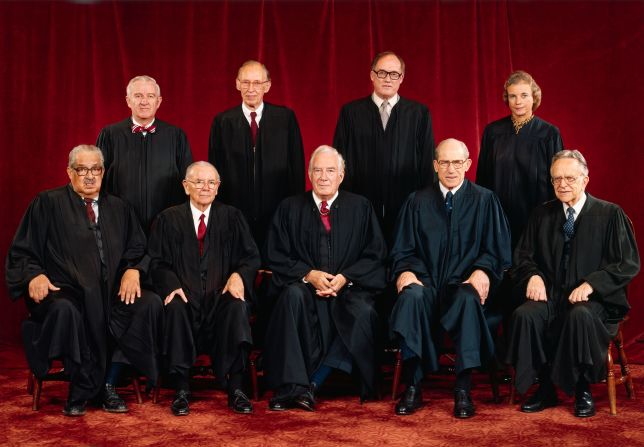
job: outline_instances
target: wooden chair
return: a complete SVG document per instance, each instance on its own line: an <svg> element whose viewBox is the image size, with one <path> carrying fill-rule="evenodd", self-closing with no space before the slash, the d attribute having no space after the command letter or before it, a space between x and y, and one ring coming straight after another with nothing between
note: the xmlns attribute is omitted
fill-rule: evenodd
<svg viewBox="0 0 644 447"><path fill-rule="evenodd" d="M609 344L608 348L606 364L607 370L607 384L610 413L613 416L617 414L616 395L616 386L624 384L628 399L635 399L635 393L631 373L623 344L622 324L629 319L626 317L622 321L616 324L616 331ZM615 364L612 352L613 345L617 353L616 361L619 368L615 368Z"/></svg>

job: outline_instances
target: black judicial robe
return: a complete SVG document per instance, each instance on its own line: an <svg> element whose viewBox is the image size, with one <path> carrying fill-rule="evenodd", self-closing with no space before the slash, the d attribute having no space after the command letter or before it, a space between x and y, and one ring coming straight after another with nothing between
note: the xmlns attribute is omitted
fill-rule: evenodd
<svg viewBox="0 0 644 447"><path fill-rule="evenodd" d="M105 160L105 175L102 189L129 202L133 207L145 232L149 233L151 223L159 212L171 206L182 203L186 198L181 182L184 178L186 169L192 162L192 155L185 133L179 128L158 119L154 121L156 131L145 136L141 133L133 134L131 130L132 122L131 117L120 122L107 126L99 133L96 145L102 150Z"/></svg>
<svg viewBox="0 0 644 447"><path fill-rule="evenodd" d="M370 200L383 227L383 232L390 243L397 215L402 204L410 193L430 184L434 176L432 165L434 146L434 138L430 113L425 105L401 97L392 109L386 130L383 130L379 110L370 96L345 104L340 111L334 137L334 145L346 160L346 174L341 189L365 196Z"/></svg>
<svg viewBox="0 0 644 447"><path fill-rule="evenodd" d="M452 217L448 219L443 196L437 182L432 186L411 194L401 209L395 233L395 242L390 256L392 265L391 274L393 281L403 272L410 271L414 273L433 297L443 297L450 286L458 286L469 277L474 270L483 270L490 278L490 291L501 281L504 270L510 266L511 259L510 238L508 224L498 199L494 193L465 179L461 187L453 197ZM398 334L407 340L417 336L413 331L411 321L415 316L398 313L398 305L392 313L390 335ZM438 367L430 356L423 356L424 368L427 372ZM432 332L426 327L427 332L422 334L423 340L432 340Z"/></svg>
<svg viewBox="0 0 644 447"><path fill-rule="evenodd" d="M510 115L487 125L483 133L476 174L476 183L495 192L500 200L510 225L513 249L515 247L526 225L532 211L537 206L554 198L554 191L550 182L550 167L553 155L564 148L558 128L536 116L516 134Z"/></svg>
<svg viewBox="0 0 644 447"><path fill-rule="evenodd" d="M122 304L117 296L122 272L130 267L140 270L142 276L147 272L148 264L145 254L145 236L131 207L117 197L101 193L98 202L98 224L102 236L105 259L103 282L101 261L95 236L87 217L85 206L80 196L69 185L40 193L31 203L20 224L8 253L6 264L6 280L11 297L15 299L24 296L29 309L33 312L46 301L57 294L71 297L79 303L85 320L85 330L92 361L92 375L97 393L103 385L108 353L108 341L110 332L129 362L153 381L157 378L156 350L156 321L141 322L141 327L131 328L125 312L111 312ZM43 327L39 337L49 345L49 357L45 351L45 358L30 359L30 364L46 365L50 359L62 356L71 357L76 367L81 367L81 361L87 361L86 355L71 338L62 328L65 322L57 322L58 328ZM39 274L45 274L53 285L61 288L61 292L51 292L39 305L28 297L28 283ZM41 376L46 371L35 372Z"/></svg>
<svg viewBox="0 0 644 447"><path fill-rule="evenodd" d="M627 286L639 270L640 262L636 243L629 219L620 207L587 194L587 200L575 222L575 234L570 243L569 263L566 270L561 269L564 250L564 237L562 228L565 220L562 203L558 200L550 201L536 208L514 252L514 272L516 283L524 296L528 280L534 275L540 275L545 284L549 306L559 319L575 305L568 303L568 297L573 289L587 281L594 290L588 301L601 303L605 311L605 323L620 321L630 308L627 298ZM565 342L567 356L556 358L551 371L553 381L568 393L572 393L579 375L575 342L585 351L584 357L600 359L587 373L591 382L597 382L605 378L605 360L608 341L593 343L591 339L577 341L551 331L561 331L561 325L550 325L545 335L555 342L551 352L539 352L536 342L530 342L529 335L538 336L542 334L527 334L517 339L514 329L509 351L509 361L515 364L517 372L517 387L522 393L527 390L536 374L536 365L518 363L510 357L517 349L531 354L522 357L531 361L539 358L552 360L554 349L560 344ZM534 370L532 376L524 371Z"/></svg>
<svg viewBox="0 0 644 447"><path fill-rule="evenodd" d="M302 284L302 278L312 270L322 270L335 275L341 273L347 278L347 284L336 298L317 298L313 288L309 286L311 298L322 304L329 303L330 312L326 314L318 312L313 319L318 321L317 327L298 327L302 331L316 332L307 338L296 332L284 334L279 339L271 336L271 326L282 327L279 320L284 317L273 312L265 344L265 362L268 387L274 389L286 383L308 385L309 377L320 365L330 346L333 325L355 362L366 387L365 395L373 393L376 372L375 351L376 339L375 328L354 327L355 322L364 320L363 316L373 305L374 296L386 286L385 268L386 245L371 205L365 198L342 190L330 207L331 230L329 234L328 257L322 258L320 243L325 232L318 209L310 191L284 200L276 211L267 238L268 267L273 271L272 282L280 291L293 284ZM308 346L307 371L295 370L297 362L289 363L292 358L299 357L302 349L299 340L306 339L320 340L320 346ZM297 378L293 383L286 375ZM303 326L312 320L301 322ZM298 352L292 356L288 352Z"/></svg>
<svg viewBox="0 0 644 447"><path fill-rule="evenodd" d="M204 253L208 258L205 281L205 286L202 279L199 245L194 226L189 202L164 210L154 222L148 249L151 260L151 276L157 292L162 298L182 287L192 309L194 333L199 333L198 346L188 346L189 351L184 353L192 358L187 363L188 368L194 363L196 355L195 349L210 349L216 342L218 355L213 358L216 375L221 378L228 370L239 348L239 343L252 343L249 327L213 327L214 315L224 287L231 274L237 272L243 280L246 300L251 304L255 277L260 264L259 253L240 210L218 202L212 202L206 233ZM169 343L185 343L185 340L166 340L164 350L168 350Z"/></svg>
<svg viewBox="0 0 644 447"><path fill-rule="evenodd" d="M213 121L210 134L208 159L218 170L222 179L218 195L218 199L241 210L249 225L258 247L263 248L266 232L274 211L282 200L289 196L304 192L305 181L303 144L298 123L294 112L286 107L265 103L262 117L259 124L255 151L253 147L250 126L243 113L241 105L218 114Z"/></svg>

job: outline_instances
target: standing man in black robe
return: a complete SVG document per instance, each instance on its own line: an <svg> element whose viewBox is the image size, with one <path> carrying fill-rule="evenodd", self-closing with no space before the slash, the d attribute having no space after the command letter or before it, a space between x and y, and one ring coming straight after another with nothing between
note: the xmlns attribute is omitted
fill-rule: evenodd
<svg viewBox="0 0 644 447"><path fill-rule="evenodd" d="M454 391L454 417L469 418L476 413L470 396L471 369L489 364L494 352L494 343L485 317L485 306L488 296L502 278L503 271L509 267L511 257L509 228L498 198L491 191L469 182L464 176L472 164L465 143L450 138L440 143L436 149L434 168L438 175L438 183L411 194L402 208L396 228L394 246L391 253L392 271L399 294L390 318L390 335L399 341L404 362L402 382L408 387L395 408L396 415L410 415L422 405L420 382L424 373L438 369L437 347L441 342L441 328L451 336L456 352L456 383Z"/></svg>
<svg viewBox="0 0 644 447"><path fill-rule="evenodd" d="M155 383L157 376L157 338L162 326L162 304L157 295L141 289L139 276L147 271L147 259L145 255L145 236L131 207L119 198L99 192L104 170L103 158L99 148L89 145L79 145L70 152L67 173L70 179L69 185L40 193L32 202L21 222L8 253L6 264L6 281L12 298L25 297L31 320L22 326L28 364L38 378L47 374L52 359L62 359L66 373L71 377L68 398L63 411L66 416L81 416L85 414L85 403L103 391L103 408L110 412L126 412L127 407L114 388L117 377L105 378L108 358L129 363Z"/></svg>
<svg viewBox="0 0 644 447"><path fill-rule="evenodd" d="M375 89L370 96L350 102L342 107L335 130L334 145L345 158L347 166L347 176L343 184L343 189L365 196L372 202L387 241L391 246L393 230L400 207L410 193L427 185L433 177L432 164L434 141L430 112L426 106L399 96L398 91L405 77L405 64L399 56L392 52L384 52L375 56L371 65L370 78Z"/></svg>
<svg viewBox="0 0 644 447"><path fill-rule="evenodd" d="M190 199L187 203L169 208L160 214L153 225L149 247L152 263L151 274L159 295L165 297L166 319L163 351L169 372L175 381L176 395L170 410L177 416L189 414L189 373L198 353L209 353L215 376L228 381L228 406L237 413L253 413L252 404L242 390L242 381L252 340L249 322L249 308L254 278L259 267L259 253L241 212L234 208L214 201L221 181L218 172L209 162L197 162L188 166L183 186Z"/></svg>
<svg viewBox="0 0 644 447"><path fill-rule="evenodd" d="M385 268L386 245L371 205L366 198L337 189L344 178L344 161L336 149L321 145L311 156L308 173L314 190L284 200L276 211L267 239L268 266L273 271L272 282L281 292L268 326L265 351L265 370L267 386L276 392L268 405L271 410L278 411L296 407L311 411L316 407L315 394L333 368L350 374L354 369L361 380L361 400L374 395L376 378L377 315L374 308L374 297L385 285Z"/></svg>
<svg viewBox="0 0 644 447"><path fill-rule="evenodd" d="M225 203L240 209L249 224L256 243L262 249L273 212L284 198L303 192L305 187L304 154L300 129L294 112L289 108L264 102L263 97L271 88L270 74L263 64L250 59L239 68L235 86L241 94L242 104L218 114L213 121L210 134L208 160L217 167L224 180L220 188L219 199Z"/></svg>
<svg viewBox="0 0 644 447"><path fill-rule="evenodd" d="M179 128L157 119L155 115L162 101L160 87L153 78L144 75L134 77L128 84L126 91L126 103L132 112L132 116L120 122L107 126L99 133L96 145L103 151L105 162L105 174L104 191L122 198L132 205L146 234L148 234L152 221L160 211L184 201L183 191L180 183L184 176L186 168L192 161L192 155L185 133Z"/></svg>
<svg viewBox="0 0 644 447"><path fill-rule="evenodd" d="M593 197L584 191L589 181L587 162L578 150L564 150L554 155L551 167L552 184L557 198L536 208L514 252L514 273L517 284L528 300L514 311L510 327L511 331L508 362L514 365L516 372L516 388L525 394L538 376L539 388L521 407L522 412L533 413L558 404L555 385L569 395L575 394L574 414L578 417L590 417L596 413L589 385L605 379L607 350L615 323L621 321L630 307L627 298L626 287L639 271L639 255L629 219L619 206Z"/></svg>

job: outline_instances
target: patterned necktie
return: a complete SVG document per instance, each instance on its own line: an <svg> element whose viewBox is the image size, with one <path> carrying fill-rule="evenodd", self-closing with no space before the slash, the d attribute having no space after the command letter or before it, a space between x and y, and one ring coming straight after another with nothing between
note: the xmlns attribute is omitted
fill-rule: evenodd
<svg viewBox="0 0 644 447"><path fill-rule="evenodd" d="M256 145L256 140L258 128L258 125L256 119L257 113L253 111L253 112L250 113L251 118L251 122L250 125L252 138L253 146L254 148Z"/></svg>
<svg viewBox="0 0 644 447"><path fill-rule="evenodd" d="M322 222L327 232L330 232L331 227L330 218L330 210L329 210L327 201L322 201L321 203L320 210L320 214Z"/></svg>
<svg viewBox="0 0 644 447"><path fill-rule="evenodd" d="M203 213L200 217L200 221L198 227L197 236L199 243L200 255L203 255L203 245L205 237L206 231L205 216Z"/></svg>
<svg viewBox="0 0 644 447"><path fill-rule="evenodd" d="M453 208L453 193L450 191L448 191L445 198L445 205L448 216L450 216Z"/></svg>
<svg viewBox="0 0 644 447"><path fill-rule="evenodd" d="M383 127L383 130L386 129L387 123L389 119L390 116L387 109L388 105L389 105L388 100L384 100L380 108L380 115Z"/></svg>
<svg viewBox="0 0 644 447"><path fill-rule="evenodd" d="M153 125L146 128L144 126L136 125L132 125L132 132L133 134L146 132L151 133L155 133L156 128L157 127Z"/></svg>
<svg viewBox="0 0 644 447"><path fill-rule="evenodd" d="M563 229L565 237L565 241L570 241L573 237L575 232L574 227L574 222L575 222L574 218L575 212L574 208L570 207L567 210L567 219L563 226Z"/></svg>
<svg viewBox="0 0 644 447"><path fill-rule="evenodd" d="M87 216L91 224L96 224L96 216L92 205L94 202L94 200L90 198L85 198L84 201L85 203Z"/></svg>

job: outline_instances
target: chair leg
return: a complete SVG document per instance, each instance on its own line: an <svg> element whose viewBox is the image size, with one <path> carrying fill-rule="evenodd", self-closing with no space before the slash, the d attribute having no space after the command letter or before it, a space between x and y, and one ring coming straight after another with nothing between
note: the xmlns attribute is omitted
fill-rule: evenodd
<svg viewBox="0 0 644 447"><path fill-rule="evenodd" d="M511 376L509 384L509 404L514 406L515 402L515 395L516 391L515 384L515 376L516 372L515 372L514 368L511 368Z"/></svg>
<svg viewBox="0 0 644 447"><path fill-rule="evenodd" d="M35 387L33 395L32 406L32 410L34 411L38 411L39 409L39 404L42 388L42 380L35 378L34 383Z"/></svg>
<svg viewBox="0 0 644 447"><path fill-rule="evenodd" d="M143 401L140 390L140 384L139 379L135 374L132 378L132 383L137 401L138 405L143 403Z"/></svg>
<svg viewBox="0 0 644 447"><path fill-rule="evenodd" d="M632 381L632 377L625 351L623 347L623 336L621 326L618 331L617 335L614 340L615 345L617 349L618 361L620 365L622 377L624 378L624 384L626 389L627 395L629 399L635 399L635 392Z"/></svg>
<svg viewBox="0 0 644 447"><path fill-rule="evenodd" d="M258 381L257 370L255 359L255 357L251 355L249 359L249 372L250 376L253 400L258 401L259 399Z"/></svg>
<svg viewBox="0 0 644 447"><path fill-rule="evenodd" d="M152 403L157 404L159 400L160 389L161 385L161 376L160 374L158 378L152 393Z"/></svg>
<svg viewBox="0 0 644 447"><path fill-rule="evenodd" d="M402 354L400 350L397 350L396 353L394 365L394 371L392 383L392 400L396 399L398 389L401 375L402 365Z"/></svg>
<svg viewBox="0 0 644 447"><path fill-rule="evenodd" d="M26 389L28 394L33 395L34 389L34 374L30 371L28 374L27 385Z"/></svg>
<svg viewBox="0 0 644 447"><path fill-rule="evenodd" d="M610 414L614 416L617 414L616 407L616 388L614 372L614 365L612 355L612 346L609 344L607 355L607 379L608 397L610 409Z"/></svg>

